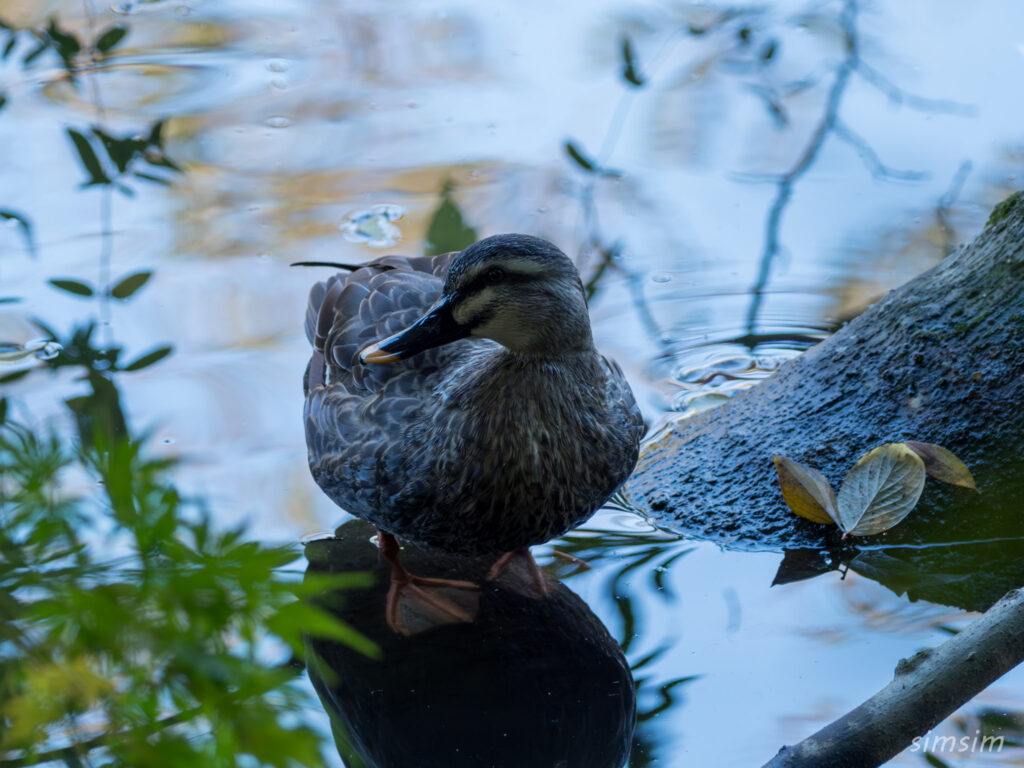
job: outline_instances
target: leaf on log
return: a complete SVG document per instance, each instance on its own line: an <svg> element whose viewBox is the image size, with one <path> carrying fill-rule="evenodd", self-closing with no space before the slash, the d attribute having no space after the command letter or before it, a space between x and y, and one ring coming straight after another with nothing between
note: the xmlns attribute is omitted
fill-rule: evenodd
<svg viewBox="0 0 1024 768"><path fill-rule="evenodd" d="M926 473L936 479L942 482L967 488L978 491L972 476L966 465L954 454L950 451L937 445L917 441L907 440L904 444L917 454L924 462Z"/></svg>
<svg viewBox="0 0 1024 768"><path fill-rule="evenodd" d="M813 522L828 525L839 521L836 496L824 475L819 471L791 460L783 456L773 455L782 493L788 507L796 514Z"/></svg>
<svg viewBox="0 0 1024 768"><path fill-rule="evenodd" d="M860 536L875 534L888 530L903 520L916 505L923 489L926 476L924 462L915 452L902 443L890 443L874 449L860 458L846 477L838 495L838 518L840 527L848 534Z"/></svg>

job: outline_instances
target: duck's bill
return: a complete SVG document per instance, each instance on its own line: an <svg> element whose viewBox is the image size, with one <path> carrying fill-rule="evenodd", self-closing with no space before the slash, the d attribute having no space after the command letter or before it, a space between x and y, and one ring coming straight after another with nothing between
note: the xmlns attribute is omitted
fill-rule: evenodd
<svg viewBox="0 0 1024 768"><path fill-rule="evenodd" d="M467 337L470 332L470 328L457 323L452 315L449 297L442 297L429 311L412 325L397 333L364 349L360 354L361 361L366 364L389 363L404 359L423 351Z"/></svg>

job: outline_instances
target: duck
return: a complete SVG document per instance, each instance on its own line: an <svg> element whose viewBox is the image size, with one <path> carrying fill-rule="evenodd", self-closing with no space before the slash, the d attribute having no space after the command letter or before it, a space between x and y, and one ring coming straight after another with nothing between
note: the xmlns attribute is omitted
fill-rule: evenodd
<svg viewBox="0 0 1024 768"><path fill-rule="evenodd" d="M585 290L574 262L550 241L524 234L503 234L486 237L458 252L429 256L388 256L350 267L311 287L304 326L312 349L304 380L304 419L309 466L315 482L340 508L375 525L394 550L394 536L426 550L466 556L505 555L551 540L585 521L611 497L635 468L644 425L636 399L620 367L595 349Z"/></svg>

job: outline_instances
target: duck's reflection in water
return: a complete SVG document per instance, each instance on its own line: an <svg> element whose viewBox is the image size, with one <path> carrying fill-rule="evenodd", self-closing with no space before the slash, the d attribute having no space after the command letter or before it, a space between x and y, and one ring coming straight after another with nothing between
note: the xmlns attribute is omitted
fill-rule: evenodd
<svg viewBox="0 0 1024 768"><path fill-rule="evenodd" d="M373 530L359 520L340 527L335 538L308 543L309 574L372 570L377 576L375 587L325 593L318 602L377 643L383 655L375 661L337 642L316 638L307 639L309 675L333 721L339 752L351 768L621 768L627 758L637 711L630 668L617 644L583 601L560 583L550 582L547 596L537 597L533 575L515 560L495 584L483 582L491 560L442 557L407 548L402 551L403 564L420 575L480 582L472 621L453 621L424 612L409 622L415 633L404 637L389 628L384 612L390 572L370 540Z"/></svg>

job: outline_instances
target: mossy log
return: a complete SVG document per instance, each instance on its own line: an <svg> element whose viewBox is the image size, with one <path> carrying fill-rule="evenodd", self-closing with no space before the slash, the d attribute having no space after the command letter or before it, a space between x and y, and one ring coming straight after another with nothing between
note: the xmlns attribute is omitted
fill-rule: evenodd
<svg viewBox="0 0 1024 768"><path fill-rule="evenodd" d="M890 293L828 339L782 367L775 375L716 409L670 425L648 440L636 471L623 490L628 502L665 527L735 548L834 550L854 567L911 596L972 608L985 608L1014 586L1024 585L1024 193L1018 193L997 206L982 234L938 265ZM903 523L884 534L841 544L836 529L817 525L792 515L782 500L772 459L777 453L821 470L836 489L859 456L878 445L909 439L939 444L958 454L971 468L981 493L928 483L919 506Z"/></svg>

